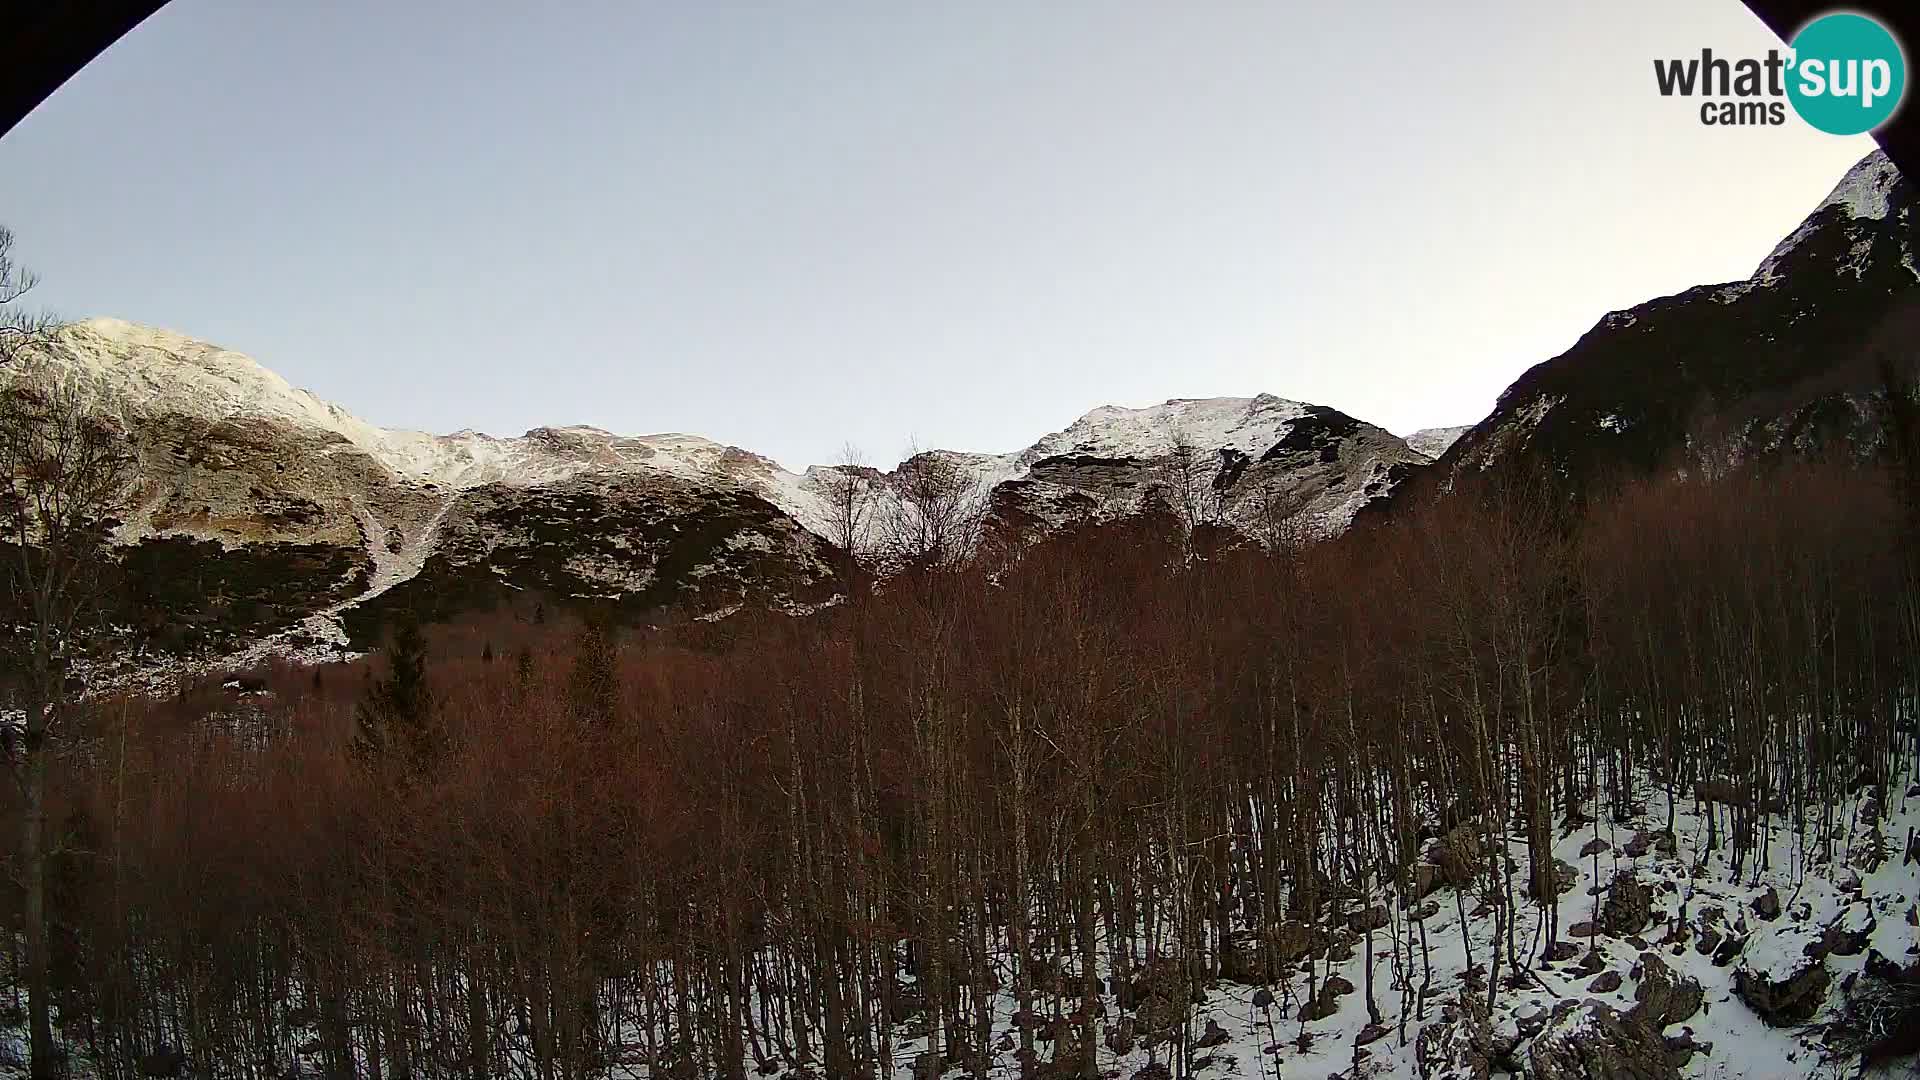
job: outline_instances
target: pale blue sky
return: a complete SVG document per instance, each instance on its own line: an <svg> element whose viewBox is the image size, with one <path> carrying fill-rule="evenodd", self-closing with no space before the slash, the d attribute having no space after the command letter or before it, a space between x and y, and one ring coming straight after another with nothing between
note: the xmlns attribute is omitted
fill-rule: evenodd
<svg viewBox="0 0 1920 1080"><path fill-rule="evenodd" d="M1265 391L1331 405L1396 430L1477 420L1521 370L1566 348L1606 311L1704 282L1743 278L1872 144L1805 128L1707 129L1690 104L1656 95L1653 57L1761 52L1777 42L1737 0L1465 0L1443 17L1425 0L1326 3L1086 0L894 0L457 2L453 0L174 0L0 140L0 212L59 312L152 322L247 352L292 380L382 425L514 434L540 424L589 423L621 432L695 431L800 465L829 459L847 439L890 462L906 443L1010 451L1096 406Z"/></svg>

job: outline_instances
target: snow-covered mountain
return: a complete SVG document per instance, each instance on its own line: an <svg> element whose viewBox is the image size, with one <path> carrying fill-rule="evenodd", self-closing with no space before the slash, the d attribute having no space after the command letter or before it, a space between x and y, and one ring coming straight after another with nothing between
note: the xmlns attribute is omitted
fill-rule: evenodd
<svg viewBox="0 0 1920 1080"><path fill-rule="evenodd" d="M502 589L608 599L639 609L673 606L714 613L753 601L797 611L831 601L838 591L834 496L853 472L835 465L794 473L748 450L685 434L622 436L588 427L542 427L513 438L464 431L445 436L380 428L295 386L250 357L172 332L107 318L65 327L40 361L11 375L78 385L95 408L120 418L138 454L140 483L136 504L118 531L137 600L127 618L168 651L233 647L293 628L320 642L366 641L397 604L439 617L485 603ZM1265 396L1171 401L1144 409L1100 407L1013 455L928 452L962 479L1003 540L1156 511L1253 535L1279 524L1319 535L1343 530L1357 510L1427 458L1390 433L1330 408ZM862 470L868 555L908 508L897 495L902 473Z"/></svg>
<svg viewBox="0 0 1920 1080"><path fill-rule="evenodd" d="M589 426L536 428L518 437L502 438L471 431L439 435L377 427L285 380L250 357L174 333L112 319L94 319L66 328L51 358L61 377L80 381L101 402L141 426L165 424L178 429L180 442L204 441L233 427L268 427L311 443L328 462L353 462L355 470L372 470L378 480L453 493L495 484L528 488L561 482L590 473L636 472L748 488L802 516L809 505L802 480L765 458L697 436L672 433L624 438Z"/></svg>
<svg viewBox="0 0 1920 1080"><path fill-rule="evenodd" d="M1318 536L1343 531L1361 506L1386 494L1402 471L1426 460L1391 433L1332 409L1262 394L1252 398L1181 399L1142 409L1102 407L1015 455L1000 457L961 456L991 494L996 518L1056 528L1088 520L1112 520L1159 508L1196 524L1220 525L1251 537L1284 523Z"/></svg>
<svg viewBox="0 0 1920 1080"><path fill-rule="evenodd" d="M987 537L1009 544L1095 522L1159 512L1256 540L1343 531L1356 515L1475 468L1544 459L1576 490L1594 476L1671 462L1677 454L1766 452L1844 438L1871 445L1874 349L1920 315L1920 284L1912 228L1914 189L1877 151L1858 164L1748 281L1703 287L1607 316L1568 352L1525 373L1472 429L1426 429L1409 441L1333 409L1274 397L1181 399L1145 408L1100 407L1013 455L934 450L892 472L821 465L796 474L751 451L684 434L622 436L586 427L539 428L509 439L467 431L444 436L379 428L290 384L251 358L170 332L103 318L65 328L39 366L7 375L73 381L124 422L141 461L139 502L120 530L134 600L124 619L166 651L219 651L291 632L332 645L370 642L396 606L438 617L489 605L512 593L601 598L638 612L671 607L708 615L751 603L799 611L832 602L841 590L837 497L852 483L868 498L855 554L871 557L911 519L908 478L929 461L960 480L988 518Z"/></svg>

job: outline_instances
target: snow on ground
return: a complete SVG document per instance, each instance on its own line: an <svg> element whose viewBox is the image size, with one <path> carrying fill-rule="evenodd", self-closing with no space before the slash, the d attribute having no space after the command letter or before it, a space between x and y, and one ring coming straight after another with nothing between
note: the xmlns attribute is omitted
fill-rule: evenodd
<svg viewBox="0 0 1920 1080"><path fill-rule="evenodd" d="M1776 815L1763 826L1766 867L1750 857L1738 873L1729 861L1722 819L1719 850L1708 850L1708 820L1687 800L1676 806L1671 841L1662 836L1668 815L1665 792L1644 783L1637 792L1641 814L1562 830L1553 853L1577 872L1560 899L1558 940L1577 944L1575 954L1557 962L1539 962L1517 982L1504 970L1490 1020L1491 1038L1523 1072L1508 1072L1496 1059L1491 1076L1523 1076L1534 1046L1592 1047L1606 1037L1607 1020L1597 1005L1625 1015L1639 1003L1652 977L1642 957L1655 954L1677 983L1695 979L1703 990L1695 1012L1655 1033L1689 1054L1678 1074L1691 1080L1770 1080L1863 1076L1856 1060L1827 1058L1820 1038L1823 1026L1837 1019L1847 979L1860 973L1874 951L1901 964L1920 963L1914 904L1920 896L1920 865L1899 860L1900 845L1920 823L1920 786L1895 795L1891 814L1876 827L1864 797L1840 806L1831 860L1823 858L1817 824L1804 839ZM1373 933L1374 985L1382 1023L1371 1025L1365 1004L1364 937L1349 958L1319 968L1351 985L1330 1015L1301 1023L1306 978L1294 971L1270 987L1274 999L1262 1005L1262 986L1225 981L1210 984L1188 1020L1196 1077L1421 1078L1417 1047L1422 1028L1444 1026L1443 1012L1467 994L1485 1001L1484 980L1468 985L1468 949L1483 968L1495 948L1492 919L1474 913L1478 896L1443 887L1420 905L1432 968L1431 991L1402 1014L1402 985L1423 980L1412 904L1377 895L1393 913L1391 923ZM1833 985L1805 1023L1770 1026L1734 990L1738 971L1786 978L1809 963L1804 948L1830 926L1864 938L1864 948L1843 949L1823 959ZM1609 886L1623 872L1650 888L1650 919L1637 935L1585 935L1582 923L1600 922ZM1168 1059L1170 1045L1113 1050L1104 1038L1123 1015L1110 995L1104 1001L1096 1063L1103 1077L1127 1080ZM994 999L995 1049L990 1080L1012 1080L1021 1074L1012 1046L1014 999L1006 992ZM911 1020L895 1027L893 1080L918 1080L915 1062L928 1049L926 1035ZM608 1076L647 1077L638 1030L620 1030ZM1538 957L1544 943L1540 906L1520 901L1520 955ZM0 1031L0 1075L12 1075L5 1062L24 1058L17 1027ZM1746 937L1737 948L1711 948L1700 932L1711 926ZM1527 870L1523 836L1507 838L1519 893ZM1893 855L1869 866L1862 856L1880 839L1893 842ZM1396 934L1410 963L1402 971L1392 941ZM1053 1050L1044 1038L1036 1045L1043 1063ZM957 1064L945 1076L967 1076Z"/></svg>
<svg viewBox="0 0 1920 1080"><path fill-rule="evenodd" d="M1560 899L1559 939L1597 950L1600 966L1582 969L1580 959L1537 965L1528 987L1501 990L1492 1018L1495 1031L1515 1040L1541 1030L1560 1002L1602 1002L1623 1013L1634 1007L1642 976L1636 965L1642 952L1656 952L1679 978L1697 978L1706 993L1699 1013L1662 1031L1670 1042L1689 1039L1698 1048L1680 1075L1708 1079L1854 1076L1853 1065L1823 1061L1818 1026L1835 1018L1843 979L1862 970L1871 949L1904 965L1920 962L1911 910L1920 893L1920 864L1901 865L1897 850L1911 828L1920 827L1920 794L1895 795L1895 809L1878 834L1894 839L1895 855L1865 875L1846 862L1873 833L1857 803L1846 806L1836 863L1817 862L1777 817L1768 830L1769 870L1755 872L1752 858L1737 882L1727 857L1723 820L1720 851L1707 851L1707 823L1688 800L1678 806L1671 853L1656 842L1639 855L1626 854L1637 832L1660 833L1666 821L1666 796L1652 788L1641 791L1646 813L1627 821L1606 821L1565 834L1555 846L1555 856L1578 869L1578 880ZM1304 975L1268 1010L1253 1005L1260 987L1220 981L1194 1013L1190 1026L1197 1039L1212 1021L1226 1034L1219 1045L1195 1052L1198 1076L1419 1077L1414 1039L1462 987L1469 944L1477 964L1485 965L1492 949L1492 919L1461 914L1451 888L1430 897L1439 909L1425 924L1434 969L1433 994L1413 1015L1401 1016L1399 980L1421 978L1417 956L1407 972L1398 971L1388 933L1417 934L1399 909L1393 925L1374 934L1376 994L1386 1032L1371 1032L1362 989L1340 997L1335 1014L1303 1025L1314 1038L1301 1050L1296 1003L1305 993ZM1784 977L1807 962L1803 947L1829 925L1868 933L1868 950L1825 958L1834 988L1806 1026L1771 1027L1733 992L1733 973L1743 968ZM1652 921L1637 939L1571 936L1578 923L1595 921L1608 884L1624 871L1653 888ZM1700 913L1715 906L1751 932L1744 948L1726 964L1699 950ZM1153 1059L1145 1048L1117 1054L1102 1046L1098 1059L1103 1076L1133 1077ZM1544 942L1534 924L1541 908L1522 902L1522 955L1538 955ZM913 1080L913 1059L927 1047L903 1028L895 1077ZM1365 987L1364 957L1357 953L1331 970L1356 987ZM1557 1017L1548 1031L1559 1035L1590 1021L1586 1010ZM1782 914L1772 922L1754 911L1771 887L1782 901ZM1508 840L1522 894L1526 862L1524 836ZM1019 1076L1013 1054L1004 1050L995 1057L994 1078ZM1014 1007L1005 995L996 1004L996 1031L1010 1030ZM1596 837L1609 845L1597 858L1580 854ZM1677 926L1688 936L1667 940ZM1525 1043L1513 1056L1527 1061Z"/></svg>
<svg viewBox="0 0 1920 1080"><path fill-rule="evenodd" d="M1709 850L1707 818L1688 799L1675 807L1672 841L1663 838L1668 803L1662 790L1645 784L1635 793L1644 811L1619 822L1587 811L1596 823L1562 830L1553 854L1576 872L1559 901L1558 940L1578 947L1558 963L1538 961L1516 982L1506 968L1490 1018L1492 1038L1524 1072L1511 1074L1495 1060L1492 1076L1523 1076L1533 1045L1592 1046L1607 1025L1596 1005L1624 1015L1637 1006L1652 976L1641 957L1655 954L1678 983L1696 979L1703 991L1696 1012L1657 1031L1667 1047L1691 1052L1679 1075L1695 1080L1859 1076L1858 1062L1826 1058L1819 1034L1838 1016L1846 980L1862 971L1874 951L1901 964L1920 963L1913 904L1920 895L1920 866L1898 859L1898 846L1920 823L1920 786L1895 796L1893 813L1876 829L1864 798L1841 807L1832 860L1821 859L1815 837L1804 841L1777 816L1764 825L1765 869L1751 853L1739 872L1729 863L1723 810L1719 850ZM1307 979L1297 971L1266 987L1223 980L1206 986L1205 1002L1192 1009L1193 1073L1197 1077L1421 1078L1417 1047L1421 1031L1464 995L1486 1000L1484 979L1467 986L1468 951L1482 972L1494 951L1495 928L1474 895L1444 887L1420 905L1433 974L1428 995L1402 1013L1402 986L1422 984L1415 905L1381 894L1393 921L1373 934L1374 986L1382 1023L1372 1025L1365 1004L1365 937L1345 960L1319 966L1322 981L1335 976L1350 987L1327 1017L1301 1022ZM1739 971L1784 979L1809 965L1806 949L1828 927L1865 937L1865 946L1825 956L1833 987L1805 1023L1772 1027L1734 992ZM1600 922L1610 885L1626 873L1651 891L1650 919L1636 935L1591 934L1580 924ZM1103 999L1096 1061L1102 1077L1127 1079L1169 1059L1170 1044L1116 1051L1105 1038L1123 1015L1111 995ZM1014 1050L1014 1001L1009 990L996 996L991 1080L1012 1080L1021 1074ZM921 1080L915 1061L928 1050L926 1033L911 1020L895 1027L893 1080ZM1522 899L1519 916L1519 955L1539 957L1545 944L1543 907ZM615 1056L614 1075L648 1076L637 1030L620 1038L630 1053ZM1864 872L1856 864L1875 838L1892 838L1895 854ZM1506 840L1515 868L1515 892L1524 896L1526 853L1523 835ZM1745 938L1737 948L1710 948L1701 931L1712 926ZM1044 1039L1036 1043L1042 1063L1051 1058L1052 1045ZM1403 971L1392 940L1396 934L1408 961ZM1000 985L1012 985L1003 955ZM945 1076L968 1075L957 1063Z"/></svg>

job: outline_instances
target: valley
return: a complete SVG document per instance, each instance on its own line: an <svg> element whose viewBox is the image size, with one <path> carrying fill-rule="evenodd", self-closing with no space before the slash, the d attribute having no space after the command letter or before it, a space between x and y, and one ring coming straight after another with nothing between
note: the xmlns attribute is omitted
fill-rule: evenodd
<svg viewBox="0 0 1920 1080"><path fill-rule="evenodd" d="M1913 186L1876 151L1746 281L1710 284L1604 316L1572 349L1521 374L1478 424L1397 435L1334 407L1266 395L1099 407L1012 454L926 449L885 470L850 461L795 470L698 436L542 426L517 437L387 431L290 385L257 360L175 333L104 318L63 326L6 369L11 453L66 444L33 432L34 402L84 401L76 425L125 451L126 489L92 548L27 514L62 458L15 458L11 559L98 582L101 608L51 634L18 607L14 642L65 726L45 765L45 887L53 917L45 986L72 1073L105 1077L988 1078L1391 1077L1566 1080L1864 1076L1912 1066L1920 1022L1920 568ZM19 1008L0 1017L0 1059L25 1060Z"/></svg>

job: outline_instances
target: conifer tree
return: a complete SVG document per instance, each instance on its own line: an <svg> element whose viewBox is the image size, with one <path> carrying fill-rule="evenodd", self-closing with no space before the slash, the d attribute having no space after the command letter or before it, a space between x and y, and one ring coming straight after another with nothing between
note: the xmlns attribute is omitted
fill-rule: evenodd
<svg viewBox="0 0 1920 1080"><path fill-rule="evenodd" d="M415 776L427 770L437 759L442 748L434 698L426 677L426 645L417 617L410 614L401 619L389 648L389 671L385 679L374 682L356 712L355 753L370 767L394 763Z"/></svg>
<svg viewBox="0 0 1920 1080"><path fill-rule="evenodd" d="M571 690L577 714L604 724L611 721L614 714L618 691L616 666L617 651L608 617L590 613L577 636Z"/></svg>
<svg viewBox="0 0 1920 1080"><path fill-rule="evenodd" d="M1916 568L1920 568L1920 552L1913 547L1913 538L1920 529L1920 396L1913 381L1903 376L1892 356L1883 352L1879 360L1885 440L1883 448L1897 484L1901 508L1907 519L1908 528L1905 540L1908 558Z"/></svg>

